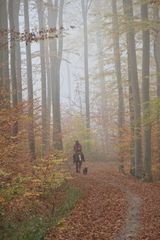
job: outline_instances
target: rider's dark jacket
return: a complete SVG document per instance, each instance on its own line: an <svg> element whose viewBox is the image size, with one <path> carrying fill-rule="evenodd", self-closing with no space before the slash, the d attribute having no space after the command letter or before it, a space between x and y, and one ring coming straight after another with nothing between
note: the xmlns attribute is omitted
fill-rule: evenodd
<svg viewBox="0 0 160 240"><path fill-rule="evenodd" d="M75 153L80 152L82 152L82 147L80 143L75 143L74 148Z"/></svg>

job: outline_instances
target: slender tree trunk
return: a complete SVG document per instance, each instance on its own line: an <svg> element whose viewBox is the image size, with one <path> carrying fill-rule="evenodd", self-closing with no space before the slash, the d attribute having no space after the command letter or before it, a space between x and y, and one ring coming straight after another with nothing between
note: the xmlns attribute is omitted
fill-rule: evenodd
<svg viewBox="0 0 160 240"><path fill-rule="evenodd" d="M42 155L46 155L45 154L47 151L48 144L47 133L47 110L46 93L46 80L45 55L45 40L40 40L40 53L41 71L41 88L42 106ZM37 3L38 14L39 24L39 29L45 29L44 18L44 9L43 2L42 0L38 0Z"/></svg>
<svg viewBox="0 0 160 240"><path fill-rule="evenodd" d="M106 115L107 111L106 107L107 103L107 98L105 82L104 69L104 64L103 43L104 36L102 32L101 31L97 31L96 35L97 45L98 56L98 60L99 78L100 84L101 102L101 115L102 121L101 132L102 140L101 138L102 144L102 150L105 156L109 155L108 154L108 147L107 140L108 142L107 135L107 117ZM97 2L95 2L95 9L101 11L101 7L102 7L101 3ZM99 17L98 13L97 16L97 22L100 20Z"/></svg>
<svg viewBox="0 0 160 240"><path fill-rule="evenodd" d="M80 109L79 114L80 112L81 119L83 119L83 114L82 101L81 90L81 86L78 82L76 88L76 93L78 97L79 101L79 107Z"/></svg>
<svg viewBox="0 0 160 240"><path fill-rule="evenodd" d="M53 120L53 85L54 77L55 67L54 60L56 53L56 39L49 38L49 53L50 69L51 87L51 98L52 116L52 122ZM48 0L48 24L49 28L56 28L57 23L58 5L58 0L55 0L54 5L53 4L51 0ZM54 142L54 137L52 133L52 139ZM49 84L48 85L49 87Z"/></svg>
<svg viewBox="0 0 160 240"><path fill-rule="evenodd" d="M148 182L149 181L152 179L151 166L151 126L150 121L149 102L150 98L149 97L149 76L150 56L150 34L148 28L147 30L143 30L143 50L142 69L142 88L143 108L144 128L144 162L145 178ZM147 22L148 20L148 6L145 2L144 5L142 2L141 9L141 16L143 23Z"/></svg>
<svg viewBox="0 0 160 240"><path fill-rule="evenodd" d="M1 70L3 71L0 71L2 74L2 82L3 88L5 91L5 104L4 104L6 108L9 108L10 106L10 89L9 72L9 59L8 42L8 32L7 34L8 26L8 19L7 2L3 0L0 6L1 11L0 15L2 19L1 21L0 19L0 28L4 29L6 30L6 34L3 35L1 44L2 42L3 47L0 47L0 51L2 54L2 61L0 64Z"/></svg>
<svg viewBox="0 0 160 240"><path fill-rule="evenodd" d="M71 87L72 89L71 81L70 70L70 66L71 65L67 64L67 72L68 86L68 98L69 108L71 112L71 101L72 97L70 96L72 96L71 91L72 93ZM68 58L68 62L69 62L69 58L70 58L68 53L68 57L66 58Z"/></svg>
<svg viewBox="0 0 160 240"><path fill-rule="evenodd" d="M9 7L8 5L9 13L9 18L11 33L11 46L10 44L11 50L10 57L11 75L12 93L12 107L15 108L17 107L18 101L18 91L17 86L16 69L16 61L15 63L16 55L15 40L14 33L15 29L14 12L14 0L9 0ZM13 127L12 132L13 136L16 136L18 133L18 122L19 121L15 120L15 123Z"/></svg>
<svg viewBox="0 0 160 240"><path fill-rule="evenodd" d="M21 56L20 41L16 41L15 45L16 49L16 70L17 86L17 90L18 102L21 103L22 101L22 84L21 67ZM14 11L15 27L15 31L18 32L19 32L19 16L20 4L20 0L15 0Z"/></svg>
<svg viewBox="0 0 160 240"><path fill-rule="evenodd" d="M51 130L51 126L50 128L51 122L51 109L52 97L52 93L51 89L52 85L51 80L51 65L50 58L49 45L49 41L47 38L46 43L46 48L45 57L47 76L47 100L46 98L47 102L47 123L46 121L47 126L47 130L48 146L48 151L50 150L50 146Z"/></svg>
<svg viewBox="0 0 160 240"><path fill-rule="evenodd" d="M53 83L53 106L53 140L54 148L60 150L64 149L63 148L62 138L61 121L61 116L60 97L60 69L62 57L63 47L63 36L59 36L58 41L56 46L57 50L57 54L55 58L55 77ZM63 26L63 12L64 0L61 0L59 6L59 12L58 27L60 30Z"/></svg>
<svg viewBox="0 0 160 240"><path fill-rule="evenodd" d="M131 156L130 163L130 173L133 175L135 175L135 166L134 149L134 108L133 97L131 84L131 80L130 69L128 69L128 73L129 89L129 103L130 119L130 129L131 135L130 152L130 158Z"/></svg>
<svg viewBox="0 0 160 240"><path fill-rule="evenodd" d="M157 97L159 101L158 105L157 118L158 136L157 142L158 148L158 155L159 163L158 161L159 169L159 178L160 176L160 109L159 105L160 101L160 29L159 26L156 30L154 42L154 55L156 64L157 80ZM154 8L154 19L156 23L156 25L158 24L160 19L159 14L159 6L155 5Z"/></svg>
<svg viewBox="0 0 160 240"><path fill-rule="evenodd" d="M119 138L119 142L121 145L121 141L123 136L124 118L125 117L124 104L123 89L122 85L121 68L120 52L119 41L119 27L118 23L117 6L117 0L112 0L112 4L113 20L112 19L113 25L113 36L114 54L115 66L116 74L118 89L118 120ZM120 164L123 164L123 161L122 154L120 151Z"/></svg>
<svg viewBox="0 0 160 240"><path fill-rule="evenodd" d="M29 148L32 159L35 159L35 145L34 126L34 119L33 100L33 90L32 73L32 69L31 50L31 46L29 42L27 42L26 45L26 50L27 68L27 76L28 94L28 117L29 121L28 126L28 134ZM25 29L28 34L30 30L29 17L29 7L28 5L29 1L24 0L24 11L25 25Z"/></svg>
<svg viewBox="0 0 160 240"><path fill-rule="evenodd" d="M102 134L101 132L102 137L102 141L103 151L106 157L108 154L107 137L107 122L106 115L107 111L106 108L107 102L106 93L105 78L103 74L104 74L104 63L103 48L102 37L99 32L98 34L97 32L97 46L99 54L99 65L98 63L99 71L100 79L100 83L101 101L101 108L102 126Z"/></svg>
<svg viewBox="0 0 160 240"><path fill-rule="evenodd" d="M157 77L157 97L160 98L160 56L159 58L160 48L159 44L160 42L160 28L156 29L154 44L154 54L156 63ZM157 25L160 20L159 13L159 8L158 6L154 6L154 19Z"/></svg>
<svg viewBox="0 0 160 240"><path fill-rule="evenodd" d="M82 12L83 19L84 33L84 69L85 87L85 95L86 113L86 126L89 130L90 126L90 111L89 94L89 81L88 64L88 27L87 20L88 4L88 0L81 0Z"/></svg>
<svg viewBox="0 0 160 240"><path fill-rule="evenodd" d="M129 63L128 64L130 69L131 81L132 91L133 95L134 109L134 149L135 155L134 153L135 159L135 173L136 177L141 177L142 173L142 156L141 135L141 111L140 98L138 81L137 66L136 54L135 39L135 35L133 25L133 11L132 0L123 0L124 10L124 11L126 18L126 23L128 24L127 28L127 47Z"/></svg>
<svg viewBox="0 0 160 240"><path fill-rule="evenodd" d="M2 71L3 61L3 41L0 45L0 89L2 89L3 85L3 75ZM3 27L3 3L5 2L0 2L0 29L4 28ZM1 99L3 97L0 97L0 101Z"/></svg>
<svg viewBox="0 0 160 240"><path fill-rule="evenodd" d="M52 83L52 103L53 123L53 145L54 149L61 150L62 150L63 146L62 140L61 123L60 101L60 68L62 56L63 46L63 40L62 36L59 36L58 40L56 39L52 39L49 44L50 50L51 75ZM57 25L57 14L59 17L58 24L58 28L62 27L63 23L63 8L64 0L60 1L60 5L58 5L58 0L56 1L54 7L50 0L48 0L49 10L48 14L49 20L49 27L56 27ZM58 13L58 6L59 8L59 16Z"/></svg>

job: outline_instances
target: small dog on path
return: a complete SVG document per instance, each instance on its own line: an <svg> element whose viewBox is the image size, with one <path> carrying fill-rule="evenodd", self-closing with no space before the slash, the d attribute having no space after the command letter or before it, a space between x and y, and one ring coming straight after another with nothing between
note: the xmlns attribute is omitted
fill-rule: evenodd
<svg viewBox="0 0 160 240"><path fill-rule="evenodd" d="M83 174L86 175L87 175L88 171L88 168L86 166L83 170Z"/></svg>

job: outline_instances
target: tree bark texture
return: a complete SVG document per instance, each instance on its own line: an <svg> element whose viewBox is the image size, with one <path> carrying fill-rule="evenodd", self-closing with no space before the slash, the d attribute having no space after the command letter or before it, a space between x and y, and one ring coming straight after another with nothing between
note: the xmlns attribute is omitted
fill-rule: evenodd
<svg viewBox="0 0 160 240"><path fill-rule="evenodd" d="M31 47L30 42L26 42L26 50L27 68L27 74L28 100L28 134L29 148L32 159L35 159L35 143L34 126L34 117L33 100L34 102L33 95L33 90L32 71L32 62L31 51ZM29 4L28 6L29 1L24 0L24 9L25 31L28 32L30 31L29 14Z"/></svg>
<svg viewBox="0 0 160 240"><path fill-rule="evenodd" d="M16 56L16 47L14 34L15 28L14 11L14 0L9 0L9 6L8 4L9 14L9 20L11 32L11 36L10 51L10 58L11 76L12 94L12 107L15 108L17 107L18 101L18 90L17 85L16 68L16 60L15 62ZM13 126L12 131L13 136L16 136L18 133L18 122L16 119L15 122Z"/></svg>
<svg viewBox="0 0 160 240"><path fill-rule="evenodd" d="M134 147L135 167L135 174L137 177L141 177L142 173L142 153L141 132L141 112L140 97L138 80L137 67L136 51L135 42L135 36L133 24L133 11L132 0L123 0L124 10L127 26L127 45L128 57L129 61L128 66L130 68L131 80L131 84L133 97L134 109Z"/></svg>
<svg viewBox="0 0 160 240"><path fill-rule="evenodd" d="M118 23L117 4L117 0L112 0L112 8L113 16L112 20L113 28L113 39L114 53L115 69L117 82L118 88L118 123L119 139L119 143L120 145L122 140L123 134L123 130L125 118L124 120L125 115L124 106L123 88L122 84L121 67L120 51L119 40L119 28ZM120 156L120 162L123 163L123 160L121 152L119 152Z"/></svg>
<svg viewBox="0 0 160 240"><path fill-rule="evenodd" d="M86 128L90 129L90 110L89 93L89 81L88 64L88 26L87 22L88 6L88 0L81 0L82 12L83 21L84 33L84 69L85 87L85 96L86 114Z"/></svg>
<svg viewBox="0 0 160 240"><path fill-rule="evenodd" d="M17 90L18 102L21 103L22 101L22 84L21 67L21 54L20 41L16 41L15 45L16 51L16 72L17 86ZM18 32L19 32L19 16L20 4L20 0L15 0L14 9L15 28L15 31Z"/></svg>
<svg viewBox="0 0 160 240"><path fill-rule="evenodd" d="M157 139L158 151L158 155L159 163L158 161L159 169L159 178L160 176L160 106L159 108L160 102L160 30L159 23L160 19L159 14L159 6L155 5L154 8L154 20L157 27L156 28L155 32L154 47L154 56L156 64L157 80L157 91L158 105L157 118L158 134Z"/></svg>
<svg viewBox="0 0 160 240"><path fill-rule="evenodd" d="M59 36L59 38L57 39L50 40L50 44L51 59L50 57L51 63L51 71L52 91L52 103L53 123L53 145L54 149L61 150L63 149L62 137L61 122L60 100L60 69L62 57L63 47L63 36ZM64 0L60 1L60 4L58 4L58 1L55 1L55 5L53 6L50 0L48 0L50 8L49 11L49 26L51 27L55 27L58 25L59 30L62 27L63 23L63 10ZM59 8L59 13L58 11ZM58 19L58 24L57 22Z"/></svg>
<svg viewBox="0 0 160 240"><path fill-rule="evenodd" d="M5 97L4 95L5 101L4 106L7 108L11 107L10 106L10 89L9 70L9 60L8 41L8 32L7 34L8 26L8 18L7 3L6 1L2 1L0 4L0 28L5 29L6 29L6 33L1 37L0 50L0 85L1 89L3 88L5 92ZM2 95L1 97L3 97Z"/></svg>
<svg viewBox="0 0 160 240"><path fill-rule="evenodd" d="M148 29L144 29L143 32L143 47L142 66L142 95L143 105L142 103L143 109L143 116L144 122L143 120L144 130L144 164L145 176L146 180L150 181L152 179L151 166L151 133L150 114L149 105L150 101L149 90L149 77L150 57L150 33ZM148 22L148 6L146 3L142 3L141 8L141 15L142 23L144 23L144 24Z"/></svg>
<svg viewBox="0 0 160 240"><path fill-rule="evenodd" d="M41 73L41 90L42 108L42 155L46 155L45 154L47 151L48 144L47 127L47 109L46 92L46 72L45 55L45 41L47 40L40 40L40 55ZM45 29L44 18L44 5L42 0L38 0L37 3L38 14L39 24L39 29Z"/></svg>

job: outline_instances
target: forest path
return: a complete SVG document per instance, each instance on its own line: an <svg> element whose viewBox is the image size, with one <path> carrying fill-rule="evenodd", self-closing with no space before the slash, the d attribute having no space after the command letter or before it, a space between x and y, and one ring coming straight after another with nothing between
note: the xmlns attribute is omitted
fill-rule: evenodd
<svg viewBox="0 0 160 240"><path fill-rule="evenodd" d="M158 204L160 197L160 185L149 184L151 188L149 188L148 184L138 181L131 177L119 174L113 165L101 163L95 163L93 164L89 164L89 170L88 175L84 176L83 174L76 174L73 172L74 182L73 184L79 187L84 194L84 196L65 220L64 225L56 229L48 236L47 240L144 240L156 240L160 239L160 219L158 218L154 221L152 226L148 224L149 218L155 218L160 213ZM157 193L159 190L156 201L158 209L152 208L153 194ZM148 205L148 213L146 210Z"/></svg>
<svg viewBox="0 0 160 240"><path fill-rule="evenodd" d="M120 233L117 237L116 240L122 240L136 239L137 235L138 235L138 231L140 228L140 222L139 220L140 216L139 212L140 212L141 203L141 199L139 196L128 189L127 189L123 186L120 187L125 190L125 194L126 193L128 198L128 202L129 206L128 205L127 215L125 221L125 222L122 229Z"/></svg>

